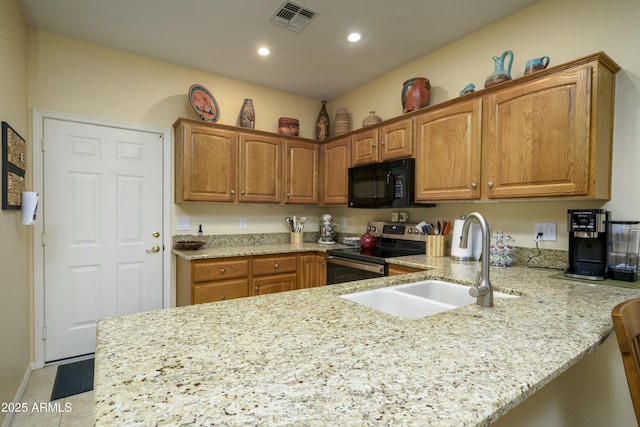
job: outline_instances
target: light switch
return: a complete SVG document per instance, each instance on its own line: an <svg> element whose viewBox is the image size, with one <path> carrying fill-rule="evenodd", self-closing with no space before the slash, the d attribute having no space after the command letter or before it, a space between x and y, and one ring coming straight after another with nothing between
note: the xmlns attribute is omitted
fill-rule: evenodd
<svg viewBox="0 0 640 427"><path fill-rule="evenodd" d="M178 218L177 221L177 230L180 231L189 231L191 227L190 226L190 218Z"/></svg>

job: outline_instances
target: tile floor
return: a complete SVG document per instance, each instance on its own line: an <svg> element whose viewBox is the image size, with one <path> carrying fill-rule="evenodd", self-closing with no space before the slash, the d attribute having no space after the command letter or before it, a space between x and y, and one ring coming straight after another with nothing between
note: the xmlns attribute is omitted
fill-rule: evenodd
<svg viewBox="0 0 640 427"><path fill-rule="evenodd" d="M57 365L52 365L33 371L21 400L29 410L23 413L16 413L10 427L76 427L93 426L93 391L91 391L50 402L51 395L57 371ZM41 404L46 404L39 410ZM35 404L36 410L32 410Z"/></svg>

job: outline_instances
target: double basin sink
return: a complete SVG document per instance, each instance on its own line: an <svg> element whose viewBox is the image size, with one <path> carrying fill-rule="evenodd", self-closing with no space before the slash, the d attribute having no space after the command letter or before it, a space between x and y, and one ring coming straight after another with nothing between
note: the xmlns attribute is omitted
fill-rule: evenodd
<svg viewBox="0 0 640 427"><path fill-rule="evenodd" d="M470 287L454 283L437 280L427 280L412 283L342 295L343 298L392 315L403 318L421 318L471 304L476 303L476 298L469 295ZM494 298L517 298L517 296L502 293L494 291Z"/></svg>

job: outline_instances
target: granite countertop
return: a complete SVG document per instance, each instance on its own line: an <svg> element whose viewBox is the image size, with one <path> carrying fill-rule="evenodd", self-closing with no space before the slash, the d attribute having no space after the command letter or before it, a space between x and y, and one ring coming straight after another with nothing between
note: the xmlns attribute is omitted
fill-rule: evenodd
<svg viewBox="0 0 640 427"><path fill-rule="evenodd" d="M592 351L612 333L611 309L622 300L640 296L640 290L553 278L554 271L515 266L499 269L491 267L491 279L496 291L521 295L514 299L496 299L494 307L484 308L474 304L420 319L400 319L337 297L341 294L432 278L443 279L471 285L480 262L458 263L446 258L414 256L391 259L396 264L426 268L423 272L109 318L98 322L94 390L96 426L121 425L394 425L479 426L490 424Z"/></svg>
<svg viewBox="0 0 640 427"><path fill-rule="evenodd" d="M256 245L224 246L205 248L198 250L183 250L173 249L172 253L182 258L190 260L218 258L255 255L278 254L305 252L325 252L330 249L336 249L348 247L338 243L330 245L306 242L302 244L291 244L287 243Z"/></svg>

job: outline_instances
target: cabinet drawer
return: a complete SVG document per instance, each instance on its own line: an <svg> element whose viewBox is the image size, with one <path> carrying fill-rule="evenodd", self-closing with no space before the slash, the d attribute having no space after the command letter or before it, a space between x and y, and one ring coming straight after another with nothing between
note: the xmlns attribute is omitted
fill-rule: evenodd
<svg viewBox="0 0 640 427"><path fill-rule="evenodd" d="M244 279L237 279L220 281L198 284L193 286L193 303L195 304L218 301L237 298L248 297L249 295L249 282L248 277Z"/></svg>
<svg viewBox="0 0 640 427"><path fill-rule="evenodd" d="M260 275L290 272L295 272L297 268L297 255L292 255L286 256L278 255L280 256L261 257L253 259L253 275Z"/></svg>
<svg viewBox="0 0 640 427"><path fill-rule="evenodd" d="M252 295L261 295L282 292L292 290L294 290L296 286L297 276L295 273L289 273L285 274L267 275L252 280L253 291Z"/></svg>
<svg viewBox="0 0 640 427"><path fill-rule="evenodd" d="M249 274L249 259L222 259L220 260L206 260L194 262L193 267L193 279L194 283L208 281L218 280L242 277L247 277Z"/></svg>

